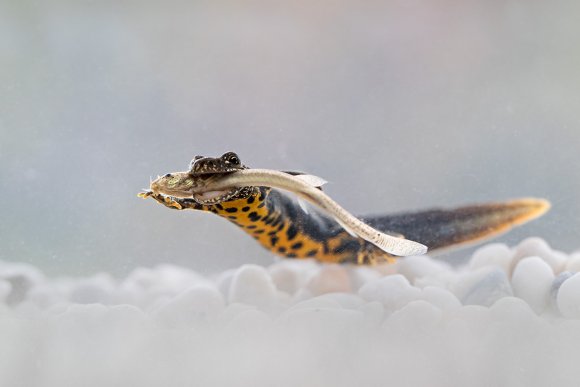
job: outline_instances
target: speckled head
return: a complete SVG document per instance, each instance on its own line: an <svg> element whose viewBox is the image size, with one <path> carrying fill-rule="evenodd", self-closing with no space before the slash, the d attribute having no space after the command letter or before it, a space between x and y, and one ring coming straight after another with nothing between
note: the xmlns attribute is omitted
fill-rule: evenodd
<svg viewBox="0 0 580 387"><path fill-rule="evenodd" d="M173 196L179 198L192 198L200 204L207 205L212 205L228 201L248 198L248 197L256 192L255 187L235 187L227 190L219 191L207 191L193 194L194 189L203 185L204 181L211 178L216 175L229 173L248 168L241 164L241 162L238 156L233 152L228 152L217 158L197 156L191 161L189 171L170 173L160 177L151 183L150 188L153 192Z"/></svg>
<svg viewBox="0 0 580 387"><path fill-rule="evenodd" d="M217 158L199 156L195 156L193 160L190 163L189 170L190 174L196 176L212 174L217 174L233 172L247 168L241 162L237 154L233 152L228 152Z"/></svg>
<svg viewBox="0 0 580 387"><path fill-rule="evenodd" d="M227 152L218 158L199 156L195 156L190 163L189 174L197 179L209 178L218 174L225 174L248 168L242 164L238 155L233 152ZM193 194L193 199L200 204L211 205L234 200L243 199L249 197L254 191L253 187L235 187L228 190L220 191L209 191L198 194Z"/></svg>

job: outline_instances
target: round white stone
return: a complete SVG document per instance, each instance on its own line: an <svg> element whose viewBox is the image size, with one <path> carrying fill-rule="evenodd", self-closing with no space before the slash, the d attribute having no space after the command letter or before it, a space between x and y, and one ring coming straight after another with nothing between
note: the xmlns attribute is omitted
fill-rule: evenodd
<svg viewBox="0 0 580 387"><path fill-rule="evenodd" d="M399 274L387 276L377 280L372 281L364 285L359 291L359 295L364 299L370 301L378 301L383 303L387 312L392 312L402 307L412 301L420 298L421 294L421 290L410 285L408 280L404 276Z"/></svg>
<svg viewBox="0 0 580 387"><path fill-rule="evenodd" d="M580 319L580 273L576 273L562 283L557 294L557 305L562 315L567 318Z"/></svg>
<svg viewBox="0 0 580 387"><path fill-rule="evenodd" d="M421 299L428 302L433 305L443 310L452 310L461 307L461 303L454 294L446 289L430 286L429 286L422 289L421 295Z"/></svg>
<svg viewBox="0 0 580 387"><path fill-rule="evenodd" d="M414 284L416 279L426 277L435 276L450 269L449 265L440 261L437 261L428 256L425 255L421 256L412 256L399 259L398 268L398 273L403 275L408 279L410 283Z"/></svg>
<svg viewBox="0 0 580 387"><path fill-rule="evenodd" d="M564 269L565 271L576 272L580 272L580 253L573 253L566 261L566 263Z"/></svg>
<svg viewBox="0 0 580 387"><path fill-rule="evenodd" d="M499 243L492 243L477 249L474 253L469 263L469 267L472 271L480 268L489 266L500 267L506 272L510 271L511 260L514 253L507 245Z"/></svg>
<svg viewBox="0 0 580 387"><path fill-rule="evenodd" d="M198 322L203 323L215 321L217 317L225 308L225 300L221 293L212 287L199 285L178 295L159 308L156 314L158 319L171 326L187 326Z"/></svg>
<svg viewBox="0 0 580 387"><path fill-rule="evenodd" d="M501 298L514 295L512 289L506 274L501 268L493 267L485 267L472 272L463 273L451 286L451 289L461 302L466 305L475 305L490 306L495 302Z"/></svg>
<svg viewBox="0 0 580 387"><path fill-rule="evenodd" d="M320 269L318 273L311 278L307 285L307 289L311 292L312 295L318 295L335 292L351 292L352 288L350 278L347 272L347 268L339 265L325 265Z"/></svg>
<svg viewBox="0 0 580 387"><path fill-rule="evenodd" d="M551 267L543 260L539 257L528 257L523 259L517 264L512 277L512 286L515 296L520 298L527 302L534 311L539 314L543 312L548 305L550 296L550 289L554 278L554 274Z"/></svg>
<svg viewBox="0 0 580 387"><path fill-rule="evenodd" d="M563 270L566 262L564 256L560 253L552 250L546 241L541 238L536 237L528 238L521 242L515 249L514 255L511 264L512 273L520 260L527 257L537 256L544 260L547 264L551 266L554 273L558 273Z"/></svg>
<svg viewBox="0 0 580 387"><path fill-rule="evenodd" d="M228 296L228 301L232 303L243 303L260 306L272 303L276 298L277 290L271 278L268 273L263 267L255 265L243 265L235 274L232 278Z"/></svg>

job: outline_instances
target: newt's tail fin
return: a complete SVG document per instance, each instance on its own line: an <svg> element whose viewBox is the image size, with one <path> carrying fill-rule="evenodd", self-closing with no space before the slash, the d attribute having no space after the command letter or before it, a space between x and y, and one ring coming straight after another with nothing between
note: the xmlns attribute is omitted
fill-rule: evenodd
<svg viewBox="0 0 580 387"><path fill-rule="evenodd" d="M475 243L501 234L508 231L513 227L525 223L542 215L550 209L550 204L546 199L524 198L509 201L471 205L450 209L434 209L411 213L406 213L384 216L362 217L366 223L384 232L390 231L403 234L405 238L419 242L428 246L430 252L436 250L463 244Z"/></svg>

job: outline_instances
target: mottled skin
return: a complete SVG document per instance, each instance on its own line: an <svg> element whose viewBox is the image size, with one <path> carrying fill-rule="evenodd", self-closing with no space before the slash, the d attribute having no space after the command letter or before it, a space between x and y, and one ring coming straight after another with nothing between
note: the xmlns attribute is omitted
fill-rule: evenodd
<svg viewBox="0 0 580 387"><path fill-rule="evenodd" d="M179 198L149 191L140 196L150 197L169 208L181 210L188 209L212 212L230 221L245 231L271 252L287 258L314 258L321 262L367 264L393 261L396 257L391 256L367 241L349 234L333 219L311 206L306 213L295 199L279 190L266 187L247 187L230 190L219 197L206 200L191 198ZM550 207L546 201L537 199L521 199L511 201L467 206L448 210L434 209L420 212L392 215L361 217L369 225L384 232L395 233L427 245L431 251L473 242L497 235L543 214ZM191 176L199 178L245 168L233 152L228 152L219 158L195 157L190 166Z"/></svg>

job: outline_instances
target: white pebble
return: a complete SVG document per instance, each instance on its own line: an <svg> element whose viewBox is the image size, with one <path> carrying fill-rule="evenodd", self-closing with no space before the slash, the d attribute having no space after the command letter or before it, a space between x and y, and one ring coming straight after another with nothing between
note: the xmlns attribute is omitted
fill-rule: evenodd
<svg viewBox="0 0 580 387"><path fill-rule="evenodd" d="M450 270L450 266L443 262L435 260L428 256L425 255L421 256L411 256L400 259L398 263L398 273L403 275L408 279L410 283L414 284L416 279L425 277L436 276L439 274Z"/></svg>
<svg viewBox="0 0 580 387"><path fill-rule="evenodd" d="M272 322L271 318L265 313L255 309L249 309L236 315L226 326L227 331L225 332L232 334L234 338L251 334L257 334L262 333L271 326Z"/></svg>
<svg viewBox="0 0 580 387"><path fill-rule="evenodd" d="M317 309L332 309L334 308L339 309L343 309L339 302L327 297L319 296L317 297L311 298L301 301L290 307L288 312L300 309L310 309L314 310Z"/></svg>
<svg viewBox="0 0 580 387"><path fill-rule="evenodd" d="M300 279L299 274L297 271L286 265L276 264L278 265L272 265L268 270L273 282L278 290L282 291L288 294L292 295L299 289L300 285Z"/></svg>
<svg viewBox="0 0 580 387"><path fill-rule="evenodd" d="M225 301L221 293L212 287L203 285L198 285L178 295L159 308L156 313L158 319L170 326L178 327L183 326L189 326L198 323L210 323L216 320L219 315L225 308Z"/></svg>
<svg viewBox="0 0 580 387"><path fill-rule="evenodd" d="M548 305L550 296L550 289L555 276L550 266L543 260L539 257L528 257L523 259L517 264L512 277L512 285L515 296L520 298L527 302L534 311L539 314L543 312Z"/></svg>
<svg viewBox="0 0 580 387"><path fill-rule="evenodd" d="M580 319L580 273L576 273L564 281L561 285L557 294L557 305L562 315L567 318Z"/></svg>
<svg viewBox="0 0 580 387"><path fill-rule="evenodd" d="M528 238L521 242L515 249L514 255L511 264L511 271L513 272L519 261L524 258L534 256L538 256L551 266L554 273L558 273L563 270L566 261L562 254L552 250L546 241L540 238L532 237L533 238Z"/></svg>
<svg viewBox="0 0 580 387"><path fill-rule="evenodd" d="M356 267L351 267L349 271L348 271L353 291L354 292L358 291L363 285L373 280L383 277L383 275L372 267L360 266L354 266Z"/></svg>
<svg viewBox="0 0 580 387"><path fill-rule="evenodd" d="M574 253L567 259L565 265L564 269L565 271L576 272L580 272L580 253Z"/></svg>
<svg viewBox="0 0 580 387"><path fill-rule="evenodd" d="M231 269L223 272L218 275L216 280L217 286L220 292L225 295L228 295L230 290L231 284L234 276L237 272L238 270Z"/></svg>
<svg viewBox="0 0 580 387"><path fill-rule="evenodd" d="M552 306L556 309L558 309L557 304L557 298L559 290L561 286L564 282L576 273L564 271L557 275L551 285L550 292L550 301Z"/></svg>
<svg viewBox="0 0 580 387"><path fill-rule="evenodd" d="M107 303L110 295L114 290L115 285L113 279L109 274L102 273L92 277L78 281L70 290L70 301L74 303L82 303L86 304L91 303Z"/></svg>
<svg viewBox="0 0 580 387"><path fill-rule="evenodd" d="M338 303L342 307L346 309L356 309L367 302L356 294L348 293L336 292L338 293L329 293L319 296L318 298L326 299L334 301Z"/></svg>
<svg viewBox="0 0 580 387"><path fill-rule="evenodd" d="M467 272L460 276L454 284L450 288L463 304L468 305L475 305L490 306L495 302L501 298L514 295L513 294L509 281L505 272L501 268L485 267L472 272Z"/></svg>
<svg viewBox="0 0 580 387"><path fill-rule="evenodd" d="M2 303L2 304L6 302L6 298L10 293L12 289L12 285L8 281L1 279L0 280L0 303Z"/></svg>
<svg viewBox="0 0 580 387"><path fill-rule="evenodd" d="M226 325L231 321L237 316L247 311L256 309L256 307L251 305L239 303L230 303L219 316L218 321L219 322Z"/></svg>
<svg viewBox="0 0 580 387"><path fill-rule="evenodd" d="M275 301L277 290L271 278L263 267L255 265L242 265L233 277L229 291L228 301L232 303L245 303L251 305L256 305L261 306L270 304Z"/></svg>
<svg viewBox="0 0 580 387"><path fill-rule="evenodd" d="M457 320L462 322L466 325L472 329L476 331L483 331L490 321L491 317L489 308L478 305L467 305L460 308L451 311L446 313L450 320Z"/></svg>
<svg viewBox="0 0 580 387"><path fill-rule="evenodd" d="M291 332L298 332L303 335L308 332L309 337L323 336L331 336L334 342L338 337L344 337L344 333L360 330L364 323L364 316L362 312L354 310L349 310L341 308L317 308L313 309L303 308L290 310L280 318L280 322L290 329Z"/></svg>
<svg viewBox="0 0 580 387"><path fill-rule="evenodd" d="M196 285L201 285L206 283L206 279L192 270L170 264L162 264L154 268L157 279L157 285L166 289L174 294L178 294Z"/></svg>
<svg viewBox="0 0 580 387"><path fill-rule="evenodd" d="M0 280L7 281L10 285L10 292L4 296L5 300L8 304L18 304L26 299L30 290L37 286L41 285L45 280L44 275L35 267L31 265L23 263L11 263L4 265L0 265Z"/></svg>
<svg viewBox="0 0 580 387"><path fill-rule="evenodd" d="M323 265L317 274L311 278L307 285L307 288L313 296L334 292L351 292L352 288L349 275L345 266L337 265Z"/></svg>
<svg viewBox="0 0 580 387"><path fill-rule="evenodd" d="M402 307L412 301L420 298L421 292L418 288L412 287L404 276L399 274L387 276L377 280L372 281L364 285L359 291L359 295L364 299L370 301L378 301L382 303L388 312L392 312Z"/></svg>
<svg viewBox="0 0 580 387"><path fill-rule="evenodd" d="M395 312L385 320L383 327L389 330L395 329L398 332L402 331L407 332L411 330L421 330L428 327L431 327L440 322L442 318L442 312L440 309L426 301L422 300L416 300L411 302L399 310Z"/></svg>
<svg viewBox="0 0 580 387"><path fill-rule="evenodd" d="M443 310L453 310L457 308L461 307L461 303L454 294L446 289L430 286L429 286L422 289L421 295L421 299L428 302L433 305Z"/></svg>
<svg viewBox="0 0 580 387"><path fill-rule="evenodd" d="M100 304L70 304L67 308L59 317L59 319L69 321L80 323L82 325L87 325L91 326L100 324L108 313L109 308Z"/></svg>
<svg viewBox="0 0 580 387"><path fill-rule="evenodd" d="M536 319L536 316L528 304L524 301L515 297L505 297L500 299L490 307L490 312L493 319L497 322L505 322L514 324L516 326L523 326L523 324Z"/></svg>
<svg viewBox="0 0 580 387"><path fill-rule="evenodd" d="M474 270L488 266L501 267L506 273L510 272L512 257L514 253L507 245L499 243L493 243L484 246L475 251L469 263L469 269Z"/></svg>
<svg viewBox="0 0 580 387"><path fill-rule="evenodd" d="M364 320L365 320L367 326L372 327L378 327L382 322L385 316L385 309L382 303L375 301L370 301L372 302L365 303L357 309L365 316Z"/></svg>

